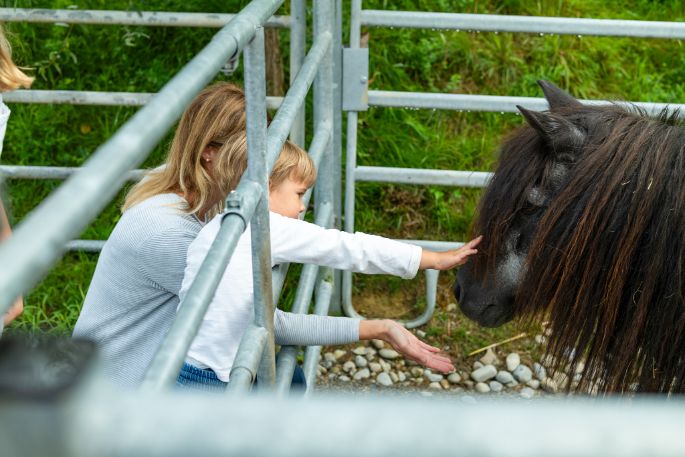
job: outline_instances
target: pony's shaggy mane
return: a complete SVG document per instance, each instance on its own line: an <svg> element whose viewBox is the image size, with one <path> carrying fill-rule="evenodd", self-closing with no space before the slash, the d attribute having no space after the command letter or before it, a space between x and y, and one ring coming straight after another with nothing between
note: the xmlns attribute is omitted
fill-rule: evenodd
<svg viewBox="0 0 685 457"><path fill-rule="evenodd" d="M685 385L685 131L677 113L669 114L666 110L652 119L639 109L609 105L578 108L556 113L565 116L590 116L586 144L573 164L567 180L543 215L529 250L524 274L514 308L516 317L525 322L551 315L552 334L547 351L557 362L556 368L575 367L582 358L586 366L578 389L597 389L603 392L645 391L652 392L684 392ZM474 231L485 236L473 267L479 277L494 266L497 247L502 246L517 214L526 211L526 195L532 186L544 184L550 171L549 151L534 129L526 126L513 133L503 145L499 166L482 200Z"/></svg>

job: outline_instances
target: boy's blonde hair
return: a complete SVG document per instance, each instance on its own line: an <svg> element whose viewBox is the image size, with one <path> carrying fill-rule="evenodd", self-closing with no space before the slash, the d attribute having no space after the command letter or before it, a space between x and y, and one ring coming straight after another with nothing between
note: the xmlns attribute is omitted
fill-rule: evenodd
<svg viewBox="0 0 685 457"><path fill-rule="evenodd" d="M217 153L216 164L213 169L213 173L221 194L225 198L231 190L235 190L243 174L247 168L247 145L246 134L243 130L230 137ZM284 182L287 178L303 183L310 188L316 180L316 168L311 158L305 151L287 139L275 163L269 179L269 187L272 189Z"/></svg>
<svg viewBox="0 0 685 457"><path fill-rule="evenodd" d="M5 35L2 25L0 25L0 92L5 92L14 90L20 87L29 88L35 78L29 76L22 72L18 66L12 60L12 53L10 44Z"/></svg>
<svg viewBox="0 0 685 457"><path fill-rule="evenodd" d="M315 183L317 174L315 165L308 153L299 147L294 143L288 140L284 144L280 154L274 166L270 176L269 185L271 189L279 185L289 178L295 181L304 183L305 186L309 188Z"/></svg>
<svg viewBox="0 0 685 457"><path fill-rule="evenodd" d="M222 180L208 171L202 163L202 154L208 146L220 148L230 143L229 138L246 129L245 105L244 91L239 87L229 83L216 83L206 88L197 95L182 116L174 136L167 158L165 167L150 171L145 178L129 191L122 208L122 212L151 197L165 193L176 193L184 196L189 204L183 210L190 214L198 213L210 217L222 210L224 198Z"/></svg>

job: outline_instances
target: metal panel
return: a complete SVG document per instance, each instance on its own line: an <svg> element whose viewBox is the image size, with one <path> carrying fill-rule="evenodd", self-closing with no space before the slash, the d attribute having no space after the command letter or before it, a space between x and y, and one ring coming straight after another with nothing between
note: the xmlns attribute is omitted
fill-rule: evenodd
<svg viewBox="0 0 685 457"><path fill-rule="evenodd" d="M342 109L346 111L366 111L368 108L368 48L347 48L343 50L343 90Z"/></svg>

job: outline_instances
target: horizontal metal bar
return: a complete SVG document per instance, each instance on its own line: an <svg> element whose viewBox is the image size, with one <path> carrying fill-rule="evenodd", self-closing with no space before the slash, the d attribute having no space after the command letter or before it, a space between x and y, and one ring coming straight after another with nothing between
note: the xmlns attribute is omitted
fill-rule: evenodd
<svg viewBox="0 0 685 457"><path fill-rule="evenodd" d="M257 326L251 323L245 332L241 340L230 374L230 381L226 391L232 395L239 394L243 394L249 391L255 378L262 355L268 339L268 332L265 328Z"/></svg>
<svg viewBox="0 0 685 457"><path fill-rule="evenodd" d="M228 58L238 52L254 34L255 28L273 14L282 2L278 0L254 0L226 26L175 76L162 89L152 100L129 120L85 162L84 166L51 194L18 225L12 237L0 245L0 265L12 265L0 270L0 314L9 308L16 297L28 291L63 254L65 245L87 225L116 194L125 181L125 174L142 163L149 153L177 120L192 99L216 74Z"/></svg>
<svg viewBox="0 0 685 457"><path fill-rule="evenodd" d="M0 423L13 425L20 418L31 424L31 433L17 433L17 428L5 425L0 432L4 445L17 450L16 455L37 455L26 451L40 446L58 457L65 455L76 457L99 455L120 456L198 455L211 456L260 456L395 457L423 455L527 457L570 456L599 457L682 457L685 453L685 440L681 439L682 425L685 421L685 403L681 398L652 397L621 401L617 399L544 399L525 401L504 396L490 401L484 398L437 395L430 397L403 395L317 395L305 400L260 395L229 397L217 395L159 393L155 395L93 389L80 395L66 396L66 403L13 400L0 407ZM199 420L210 413L212 420ZM153 429L164 433L140 432ZM59 424L60 433L55 432L55 424Z"/></svg>
<svg viewBox="0 0 685 457"><path fill-rule="evenodd" d="M84 240L74 240L67 242L65 248L69 251L77 251L99 253L103 248L105 244L106 240Z"/></svg>
<svg viewBox="0 0 685 457"><path fill-rule="evenodd" d="M178 375L188 350L198 330L238 242L254 212L262 194L262 186L244 176L235 192L231 194L231 199L238 205L230 208L237 213L228 212L223 218L219 231L198 271L192 284L180 304L174 321L151 362L141 386L146 389L156 390L171 386Z"/></svg>
<svg viewBox="0 0 685 457"><path fill-rule="evenodd" d="M3 94L3 101L7 103L57 104L86 105L111 106L143 106L155 96L155 93L117 92L85 91L55 90L18 90L9 92ZM267 107L270 109L278 109L284 97L267 96Z"/></svg>
<svg viewBox="0 0 685 457"><path fill-rule="evenodd" d="M363 10L361 14L361 25L380 27L422 28L436 30L476 31L493 32L509 32L601 36L617 36L670 39L685 39L685 23L677 22L575 18L495 15L485 14L466 14L404 11Z"/></svg>
<svg viewBox="0 0 685 457"><path fill-rule="evenodd" d="M468 187L484 187L493 174L489 172L440 170L386 167L358 166L355 170L354 178L356 181L383 182L409 184L438 185Z"/></svg>
<svg viewBox="0 0 685 457"><path fill-rule="evenodd" d="M183 27L197 27L220 28L224 26L234 18L236 14L177 12L135 11L95 10L0 8L0 21L7 22L50 23L77 24L124 25ZM290 18L286 16L273 16L264 23L264 27L286 28L290 27Z"/></svg>
<svg viewBox="0 0 685 457"><path fill-rule="evenodd" d="M302 105L317 73L320 64L324 56L331 45L332 37L328 31L317 35L312 46L307 54L297 75L290 87L276 115L268 127L267 148L267 166L270 173L277 158Z"/></svg>
<svg viewBox="0 0 685 457"><path fill-rule="evenodd" d="M81 167L64 167L42 166L28 166L6 165L0 165L0 176L5 179L30 179L53 180L65 180L78 171ZM125 176L128 181L139 181L147 170L138 169L126 172Z"/></svg>
<svg viewBox="0 0 685 457"><path fill-rule="evenodd" d="M476 111L508 113L518 113L517 105L534 110L547 110L549 106L545 98L505 96L473 95L461 94L431 93L388 91L379 91L371 90L369 94L369 106L409 108L436 109L467 111ZM652 103L644 102L616 102L601 100L578 100L582 103L590 105L603 105L607 104L628 105L634 105L640 107L651 114L655 114L667 108L673 110L678 109L685 112L685 104Z"/></svg>
<svg viewBox="0 0 685 457"><path fill-rule="evenodd" d="M441 241L425 240L403 239L397 239L396 241L412 244L427 249L435 251L445 251L450 250L457 249L463 246L465 244L462 242L453 242Z"/></svg>

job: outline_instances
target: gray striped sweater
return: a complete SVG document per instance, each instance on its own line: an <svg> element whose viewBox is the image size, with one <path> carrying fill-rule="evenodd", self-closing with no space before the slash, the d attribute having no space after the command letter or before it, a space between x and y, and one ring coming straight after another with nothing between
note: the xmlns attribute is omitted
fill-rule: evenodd
<svg viewBox="0 0 685 457"><path fill-rule="evenodd" d="M79 317L73 333L74 337L90 339L97 343L107 378L122 386L137 386L142 380L149 364L172 323L178 306L188 247L203 226L196 218L178 210L185 200L174 194L162 194L145 200L124 213L103 248ZM358 341L358 320L317 316L303 316L277 311L274 321L277 344L304 344L313 341L323 344L339 344ZM319 320L321 325L312 326L312 320Z"/></svg>

